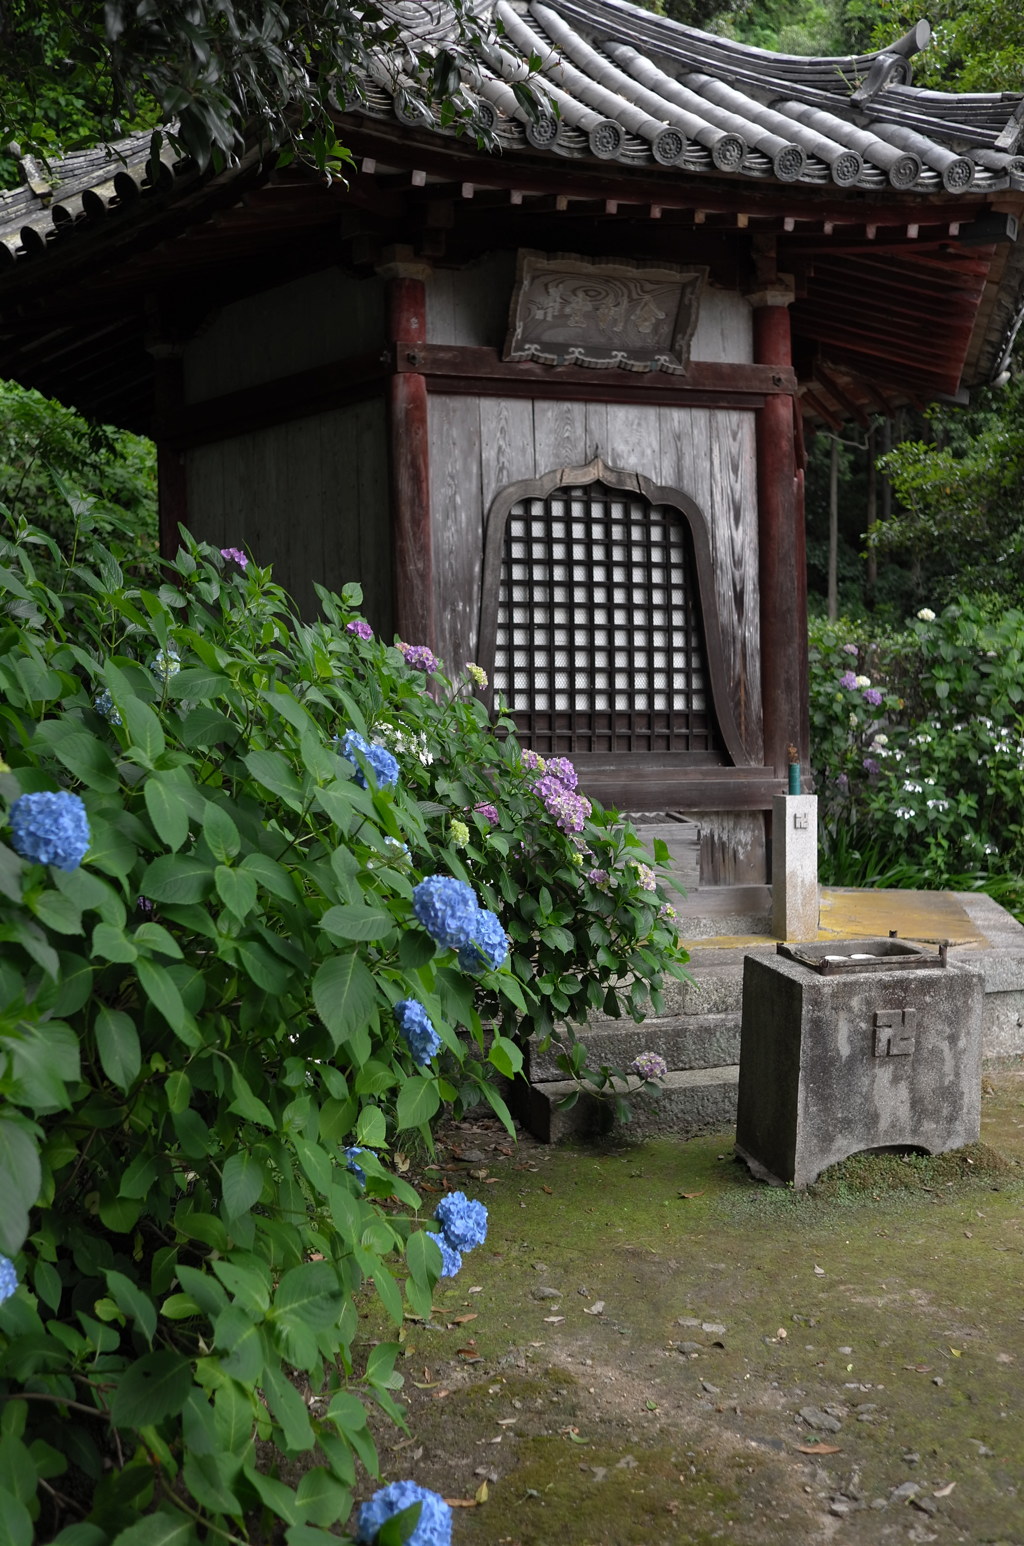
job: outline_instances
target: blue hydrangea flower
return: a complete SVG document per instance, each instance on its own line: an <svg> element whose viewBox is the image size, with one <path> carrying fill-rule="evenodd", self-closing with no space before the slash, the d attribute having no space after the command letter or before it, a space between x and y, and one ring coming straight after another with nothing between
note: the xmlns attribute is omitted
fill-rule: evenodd
<svg viewBox="0 0 1024 1546"><path fill-rule="evenodd" d="M18 1286L18 1278L13 1264L6 1256L0 1255L0 1303L4 1302L14 1294Z"/></svg>
<svg viewBox="0 0 1024 1546"><path fill-rule="evenodd" d="M355 1175L358 1183L361 1187L365 1187L366 1179L365 1171L355 1161L356 1157L365 1151L361 1146L349 1146L343 1151L347 1162L346 1169Z"/></svg>
<svg viewBox="0 0 1024 1546"><path fill-rule="evenodd" d="M432 1024L423 1005L414 999L405 999L396 1004L394 1013L402 1035L415 1062L425 1067L439 1050L442 1044L441 1039Z"/></svg>
<svg viewBox="0 0 1024 1546"><path fill-rule="evenodd" d="M450 1247L461 1252L467 1252L485 1240L487 1232L487 1209L480 1201L468 1199L461 1190L447 1194L440 1202L436 1210L435 1217L440 1224L446 1241Z"/></svg>
<svg viewBox="0 0 1024 1546"><path fill-rule="evenodd" d="M11 844L20 856L34 862L53 865L62 871L72 871L79 866L89 847L90 831L84 804L78 796L66 791L28 793L15 800L10 810Z"/></svg>
<svg viewBox="0 0 1024 1546"><path fill-rule="evenodd" d="M160 648L149 665L150 671L165 683L181 671L181 661L176 647L172 644L165 649Z"/></svg>
<svg viewBox="0 0 1024 1546"><path fill-rule="evenodd" d="M471 886L450 876L435 875L422 880L413 890L413 909L418 922L442 947L458 949L470 942L479 908L477 898Z"/></svg>
<svg viewBox="0 0 1024 1546"><path fill-rule="evenodd" d="M480 972L487 967L496 970L502 965L508 953L508 942L504 931L495 913L481 908L473 921L471 936L465 945L458 950L458 961L463 970L472 973Z"/></svg>
<svg viewBox="0 0 1024 1546"><path fill-rule="evenodd" d="M109 689L104 689L94 700L94 709L111 724L117 726L122 725L122 718L114 703Z"/></svg>
<svg viewBox="0 0 1024 1546"><path fill-rule="evenodd" d="M451 1245L442 1233L427 1231L427 1237L435 1242L440 1249L442 1258L441 1277L454 1277L462 1268L462 1257L460 1252Z"/></svg>
<svg viewBox="0 0 1024 1546"><path fill-rule="evenodd" d="M396 785L399 777L399 764L393 755L384 747L375 743L370 743L356 731L349 729L341 740L341 755L355 766L354 776L358 784L364 788L368 787L366 776L355 760L355 752L360 753L372 769L376 777L378 787L383 788Z"/></svg>
<svg viewBox="0 0 1024 1546"><path fill-rule="evenodd" d="M371 1499L360 1506L355 1537L358 1546L373 1546L381 1527L387 1520L418 1502L422 1504L419 1520L413 1533L407 1537L406 1546L451 1546L452 1510L440 1495L409 1480L392 1483L375 1493Z"/></svg>

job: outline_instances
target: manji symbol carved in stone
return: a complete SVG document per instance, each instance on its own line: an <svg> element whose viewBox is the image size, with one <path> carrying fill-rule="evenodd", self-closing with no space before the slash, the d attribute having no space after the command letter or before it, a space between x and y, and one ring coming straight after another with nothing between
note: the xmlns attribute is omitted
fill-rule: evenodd
<svg viewBox="0 0 1024 1546"><path fill-rule="evenodd" d="M915 1049L915 1028L916 1012L912 1009L876 1011L874 1015L874 1053L875 1057L911 1056Z"/></svg>

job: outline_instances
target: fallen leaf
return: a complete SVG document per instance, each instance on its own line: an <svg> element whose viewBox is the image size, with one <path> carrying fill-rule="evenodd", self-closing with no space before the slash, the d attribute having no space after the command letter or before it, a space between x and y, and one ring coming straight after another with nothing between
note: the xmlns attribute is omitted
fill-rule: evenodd
<svg viewBox="0 0 1024 1546"><path fill-rule="evenodd" d="M801 1445L795 1446L798 1452L806 1454L833 1454L842 1452L840 1447L823 1443L817 1443L812 1445Z"/></svg>
<svg viewBox="0 0 1024 1546"><path fill-rule="evenodd" d="M499 1480L499 1474L496 1469L483 1466L479 1466L474 1469L474 1475L479 1476L488 1481L495 1483Z"/></svg>
<svg viewBox="0 0 1024 1546"><path fill-rule="evenodd" d="M433 1399L438 1400L448 1396L450 1394L450 1390L446 1388L443 1388L437 1391Z"/></svg>
<svg viewBox="0 0 1024 1546"><path fill-rule="evenodd" d="M779 1340L786 1340L788 1335L787 1330L781 1327L777 1329L776 1336Z"/></svg>
<svg viewBox="0 0 1024 1546"><path fill-rule="evenodd" d="M815 1264L813 1270L815 1275L821 1276L825 1275L825 1270Z"/></svg>
<svg viewBox="0 0 1024 1546"><path fill-rule="evenodd" d="M449 1507L456 1508L474 1508L478 1506L478 1502L476 1498L472 1499L465 1499L445 1498L444 1501Z"/></svg>
<svg viewBox="0 0 1024 1546"><path fill-rule="evenodd" d="M542 1184L541 1190L548 1195L554 1195L553 1189L546 1185L547 1184Z"/></svg>
<svg viewBox="0 0 1024 1546"><path fill-rule="evenodd" d="M411 1382L414 1387L418 1389L435 1389L441 1382L434 1382L430 1381L426 1382L417 1382L413 1380Z"/></svg>
<svg viewBox="0 0 1024 1546"><path fill-rule="evenodd" d="M484 1184L498 1184L500 1177L487 1177Z"/></svg>
<svg viewBox="0 0 1024 1546"><path fill-rule="evenodd" d="M456 1355L461 1357L467 1362L477 1362L482 1361L482 1356L478 1354L475 1348L456 1349Z"/></svg>
<svg viewBox="0 0 1024 1546"><path fill-rule="evenodd" d="M471 1286L466 1292L469 1294L476 1294L482 1292L482 1286Z"/></svg>
<svg viewBox="0 0 1024 1546"><path fill-rule="evenodd" d="M950 1346L949 1350L952 1355L953 1356L958 1358L962 1356L962 1350L959 1350Z"/></svg>
<svg viewBox="0 0 1024 1546"><path fill-rule="evenodd" d="M479 1317L477 1312L473 1312L455 1317L449 1324L455 1326L467 1323Z"/></svg>
<svg viewBox="0 0 1024 1546"><path fill-rule="evenodd" d="M499 1426L508 1426L513 1425L519 1420L515 1417L509 1417L511 1418L497 1419L496 1421Z"/></svg>
<svg viewBox="0 0 1024 1546"><path fill-rule="evenodd" d="M402 1151L395 1151L392 1157L392 1162L396 1171L400 1174L405 1174L410 1169L410 1160Z"/></svg>
<svg viewBox="0 0 1024 1546"><path fill-rule="evenodd" d="M955 1481L952 1481L940 1488L936 1489L933 1493L933 1497L940 1498L949 1496L957 1485Z"/></svg>
<svg viewBox="0 0 1024 1546"><path fill-rule="evenodd" d="M693 1192L681 1192L677 1194L680 1199L690 1200L705 1195L705 1190Z"/></svg>
<svg viewBox="0 0 1024 1546"><path fill-rule="evenodd" d="M550 1316L544 1318L545 1323L554 1324L559 1324L564 1322L565 1318L564 1316Z"/></svg>
<svg viewBox="0 0 1024 1546"><path fill-rule="evenodd" d="M605 1307L605 1301L597 1300L592 1307L583 1307L583 1313L595 1316L603 1314Z"/></svg>
<svg viewBox="0 0 1024 1546"><path fill-rule="evenodd" d="M486 1502L489 1496L488 1483L486 1479L481 1482L476 1492L475 1497L475 1501L481 1504Z"/></svg>

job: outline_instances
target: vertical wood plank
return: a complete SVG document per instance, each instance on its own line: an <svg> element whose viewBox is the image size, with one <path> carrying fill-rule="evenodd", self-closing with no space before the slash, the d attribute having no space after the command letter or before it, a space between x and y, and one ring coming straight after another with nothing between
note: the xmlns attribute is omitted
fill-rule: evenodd
<svg viewBox="0 0 1024 1546"><path fill-rule="evenodd" d="M588 459L585 453L585 408L583 404L569 401L538 400L534 404L534 435L535 463L540 475L556 469L583 465Z"/></svg>
<svg viewBox="0 0 1024 1546"><path fill-rule="evenodd" d="M585 441L583 462L588 463L600 455L607 463L608 431L608 409L605 403L587 403L585 415Z"/></svg>
<svg viewBox="0 0 1024 1546"><path fill-rule="evenodd" d="M610 404L608 408L607 450L602 453L605 462L610 466L645 475L657 483L661 482L661 462L659 410L652 405Z"/></svg>
<svg viewBox="0 0 1024 1546"><path fill-rule="evenodd" d="M375 630L389 642L394 631L392 600L393 588L393 560L389 514L390 498L386 417L382 398L372 398L347 411L353 419L358 455L356 499L348 520L359 538L359 569L356 575L364 589L364 609Z"/></svg>
<svg viewBox="0 0 1024 1546"><path fill-rule="evenodd" d="M438 514L433 526L433 564L436 593L436 649L451 675L456 675L473 655L477 636L483 544L483 514L480 476L481 438L478 401L473 397L430 397L431 506Z"/></svg>
<svg viewBox="0 0 1024 1546"><path fill-rule="evenodd" d="M691 358L695 360L740 363L750 363L753 359L752 309L745 298L736 292L707 287L701 299L697 324L691 344Z"/></svg>
<svg viewBox="0 0 1024 1546"><path fill-rule="evenodd" d="M533 403L527 399L482 398L479 404L480 421L482 510L485 518L495 495L510 483L537 476L533 429Z"/></svg>
<svg viewBox="0 0 1024 1546"><path fill-rule="evenodd" d="M751 415L740 410L722 410L714 415L710 451L712 531L712 548L718 610L723 624L723 643L730 694L741 737L750 755L759 759L762 753L758 590L757 571L756 499L752 485L752 456Z"/></svg>
<svg viewBox="0 0 1024 1546"><path fill-rule="evenodd" d="M454 306L453 273L449 270L433 268L425 284L426 308L426 340L440 345L448 345L456 343Z"/></svg>

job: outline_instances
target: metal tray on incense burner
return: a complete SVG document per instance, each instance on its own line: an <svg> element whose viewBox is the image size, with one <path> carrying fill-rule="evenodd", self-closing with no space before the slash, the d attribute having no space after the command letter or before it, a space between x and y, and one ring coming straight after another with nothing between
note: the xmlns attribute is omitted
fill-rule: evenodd
<svg viewBox="0 0 1024 1546"><path fill-rule="evenodd" d="M889 937L842 942L842 949L836 950L837 942L805 944L798 947L777 943L778 954L823 976L854 974L858 972L946 968L948 943L941 941L935 954L918 945L899 940L896 931L890 931ZM855 943L857 950L848 948Z"/></svg>

